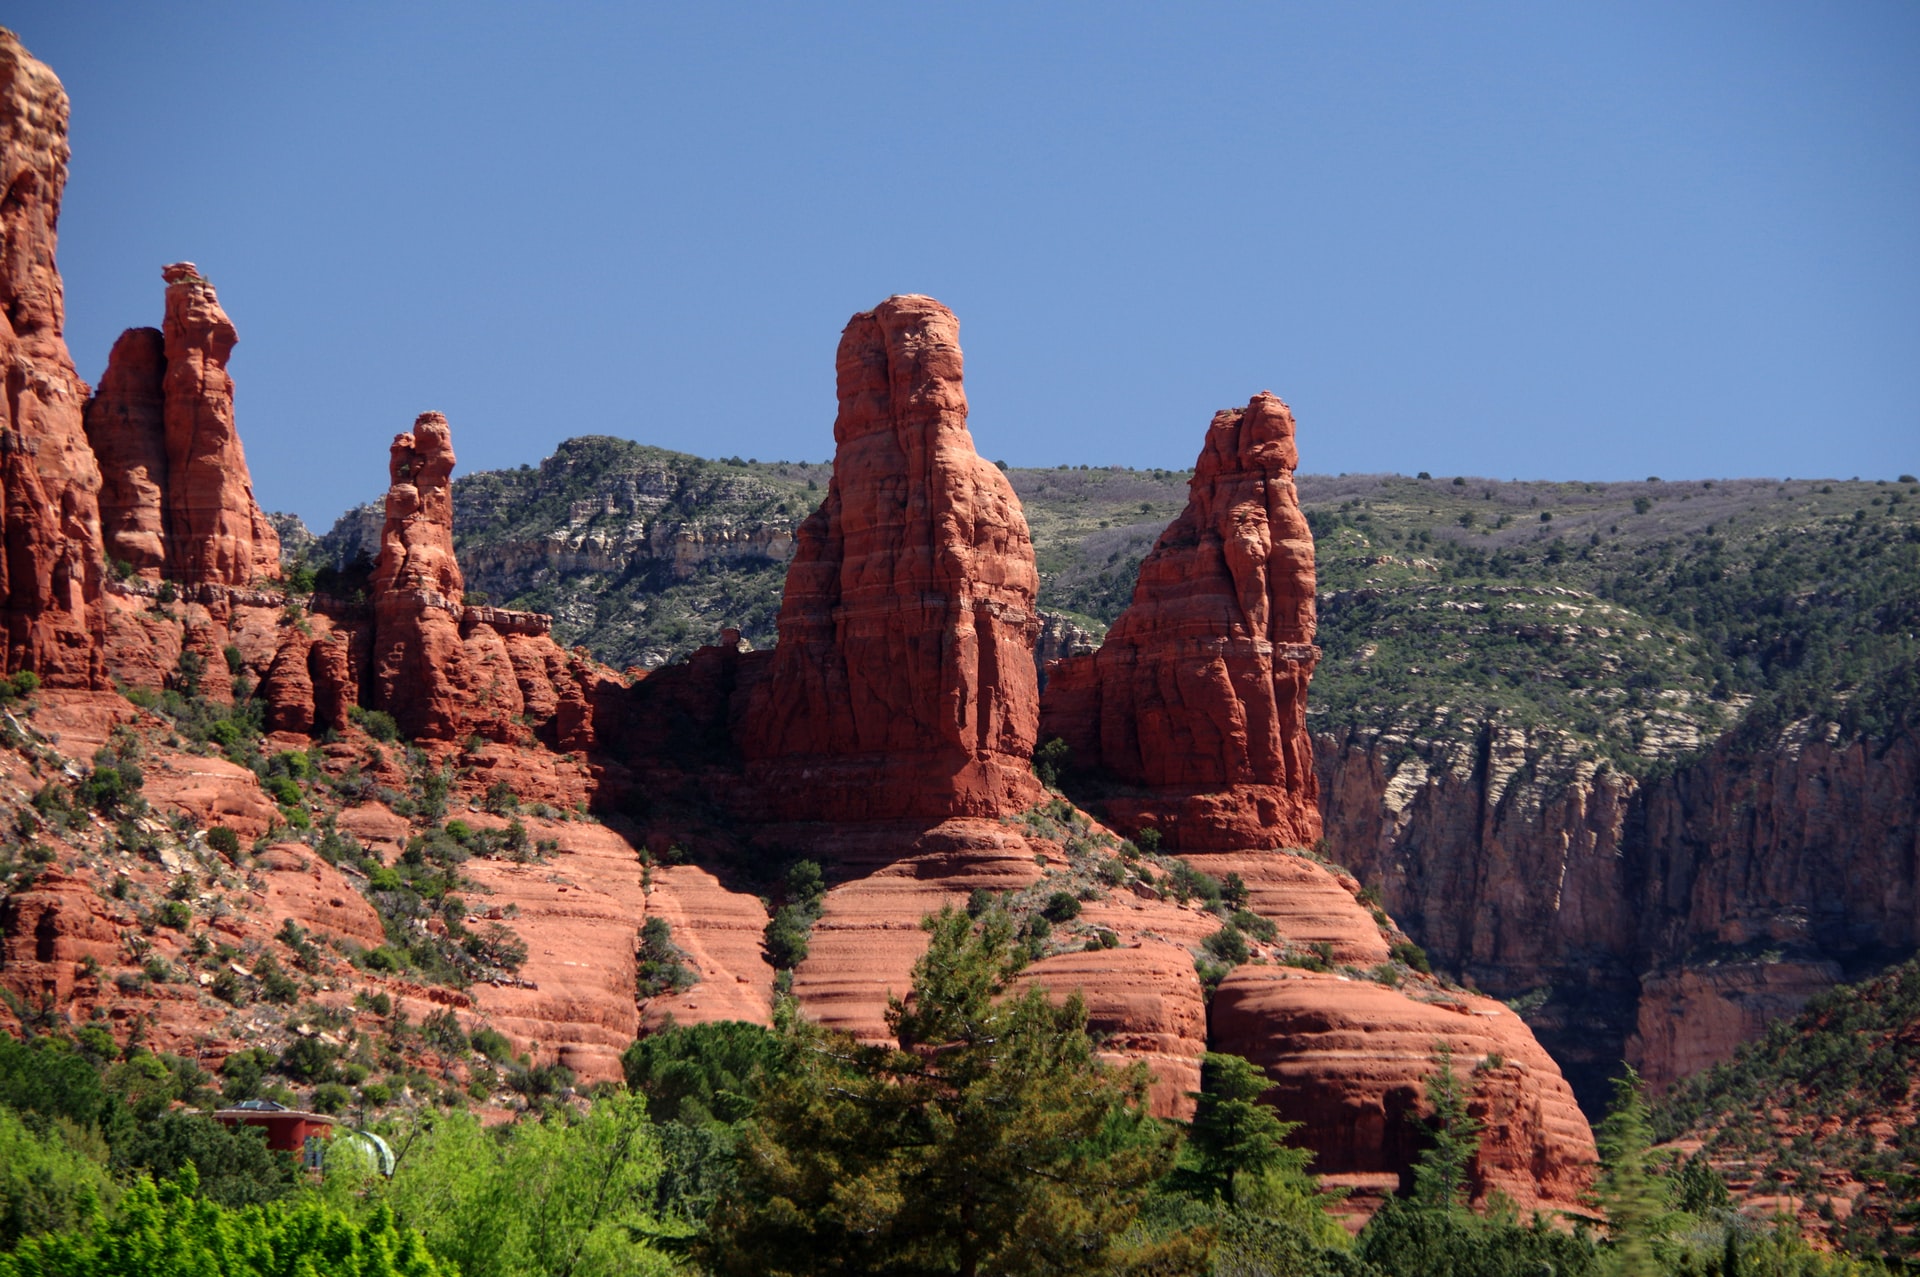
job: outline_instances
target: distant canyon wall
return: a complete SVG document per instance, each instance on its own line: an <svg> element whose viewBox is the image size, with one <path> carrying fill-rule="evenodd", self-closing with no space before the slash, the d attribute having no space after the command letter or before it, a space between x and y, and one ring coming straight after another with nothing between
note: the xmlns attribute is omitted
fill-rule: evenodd
<svg viewBox="0 0 1920 1277"><path fill-rule="evenodd" d="M1803 722L1758 751L1742 751L1725 739L1701 759L1646 781L1566 754L1554 733L1488 726L1469 742L1435 742L1384 729L1317 734L1316 757L1329 855L1381 889L1385 905L1440 965L1501 998L1520 999L1529 1021L1591 1107L1624 1057L1657 1087L1714 1062L1819 990L1913 952L1920 932L1920 739L1840 740L1836 729Z"/></svg>

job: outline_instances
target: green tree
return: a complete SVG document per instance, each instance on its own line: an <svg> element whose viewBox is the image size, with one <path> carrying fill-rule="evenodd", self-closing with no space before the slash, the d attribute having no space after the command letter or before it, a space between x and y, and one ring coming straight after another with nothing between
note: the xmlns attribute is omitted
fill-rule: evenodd
<svg viewBox="0 0 1920 1277"><path fill-rule="evenodd" d="M104 1167L105 1147L97 1133L58 1118L44 1134L36 1134L12 1110L0 1105L0 1252L14 1249L25 1238L42 1233L74 1228L118 1194Z"/></svg>
<svg viewBox="0 0 1920 1277"><path fill-rule="evenodd" d="M668 1273L672 1264L646 1240L655 1231L651 1204L662 1164L641 1096L623 1095L599 1098L584 1116L564 1109L537 1120L524 1120L497 1138L466 1113L435 1116L431 1127L405 1142L385 1198L403 1224L421 1231L435 1255L457 1266L463 1277L586 1277L590 1275Z"/></svg>
<svg viewBox="0 0 1920 1277"><path fill-rule="evenodd" d="M1466 1209L1472 1166L1477 1155L1481 1124L1468 1113L1468 1092L1453 1067L1452 1045L1437 1041L1433 1049L1438 1068L1425 1082L1426 1097L1433 1114L1425 1123L1431 1142L1416 1160L1413 1169L1413 1201L1420 1206L1449 1213Z"/></svg>
<svg viewBox="0 0 1920 1277"><path fill-rule="evenodd" d="M621 1057L628 1086L646 1096L650 1117L659 1122L716 1120L729 1123L741 1120L751 1113L755 1083L778 1061L780 1041L771 1031L749 1022L727 1021L680 1027L671 1025L634 1042Z"/></svg>
<svg viewBox="0 0 1920 1277"><path fill-rule="evenodd" d="M1652 1151L1654 1136L1638 1073L1628 1066L1623 1076L1613 1079L1614 1100L1606 1117L1596 1126L1595 1135L1601 1158L1601 1173L1595 1190L1608 1219L1607 1272L1625 1277L1657 1277L1668 1269L1656 1254L1656 1244L1670 1229L1672 1217L1668 1183L1659 1172Z"/></svg>
<svg viewBox="0 0 1920 1277"><path fill-rule="evenodd" d="M792 1274L834 1272L1060 1274L1114 1271L1157 1254L1152 1243L1123 1241L1151 1184L1170 1168L1174 1136L1144 1112L1148 1076L1143 1065L1117 1072L1097 1061L1078 996L1054 1003L1039 989L1007 993L1019 963L1007 914L992 908L975 925L951 906L922 923L932 940L914 970L910 995L888 1007L896 1047L863 1046L784 1012L778 1025L785 1058L777 1081L765 1088L740 1140L736 1182L711 1212L698 1255L715 1273Z"/></svg>
<svg viewBox="0 0 1920 1277"><path fill-rule="evenodd" d="M0 1254L0 1277L204 1277L318 1277L456 1277L453 1270L436 1261L417 1235L396 1230L391 1213L377 1208L359 1225L335 1207L318 1201L230 1210L201 1198L195 1172L189 1166L178 1179L157 1184L144 1176L128 1192L111 1218L97 1211L77 1229L29 1239L11 1254Z"/></svg>
<svg viewBox="0 0 1920 1277"><path fill-rule="evenodd" d="M1193 1094L1196 1105L1187 1144L1197 1164L1191 1178L1196 1185L1231 1204L1235 1202L1235 1178L1243 1173L1259 1179L1271 1168L1282 1168L1303 1175L1312 1153L1285 1145L1285 1140L1301 1124L1281 1121L1271 1108L1257 1102L1270 1084L1264 1072L1241 1056L1208 1052L1202 1059L1202 1090Z"/></svg>

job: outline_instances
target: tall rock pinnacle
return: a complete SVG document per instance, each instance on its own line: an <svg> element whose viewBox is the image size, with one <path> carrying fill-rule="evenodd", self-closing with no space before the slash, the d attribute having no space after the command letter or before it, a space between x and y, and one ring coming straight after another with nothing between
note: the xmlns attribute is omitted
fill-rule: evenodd
<svg viewBox="0 0 1920 1277"><path fill-rule="evenodd" d="M1157 826L1171 845L1187 851L1309 846L1320 836L1316 780L1305 720L1307 687L1315 664L1315 575L1311 532L1299 508L1292 475L1298 461L1292 414L1278 397L1262 392L1243 409L1219 412L1212 421L1190 485L1189 503L1142 564L1134 596L1097 652L1050 666L1042 735L1065 739L1075 765L1101 767L1124 783L1149 793L1110 800L1106 809L1120 824Z"/></svg>
<svg viewBox="0 0 1920 1277"><path fill-rule="evenodd" d="M7 670L32 669L53 686L104 686L106 677L101 657L99 471L84 434L81 418L87 390L75 370L63 337L63 289L55 261L60 204L67 176L69 103L57 77L24 49L12 32L0 29L0 219L0 369L7 383L0 413L0 588L7 622Z"/></svg>
<svg viewBox="0 0 1920 1277"><path fill-rule="evenodd" d="M242 587L280 575L278 536L255 502L244 451L235 426L233 381L225 366L238 336L211 286L191 263L175 263L162 270L167 284L164 329L130 328L116 341L99 389L86 409L86 432L106 478L100 501L105 553L147 577Z"/></svg>
<svg viewBox="0 0 1920 1277"><path fill-rule="evenodd" d="M1034 611L1037 577L1028 529L1017 497L998 468L977 456L968 430L957 319L931 297L895 296L849 321L838 349L835 466L826 501L801 526L783 600L771 677L754 692L742 737L750 774L774 815L789 819L871 819L996 814L1026 807L1041 797L1029 765L1038 718L1037 681L1030 654L1038 623Z"/></svg>

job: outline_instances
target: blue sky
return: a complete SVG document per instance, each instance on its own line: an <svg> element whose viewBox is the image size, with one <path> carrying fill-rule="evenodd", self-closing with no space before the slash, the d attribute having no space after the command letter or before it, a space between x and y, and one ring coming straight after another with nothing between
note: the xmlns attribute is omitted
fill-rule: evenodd
<svg viewBox="0 0 1920 1277"><path fill-rule="evenodd" d="M1190 465L1211 412L1272 388L1297 410L1304 469L1527 477L1890 476L1920 468L1920 6L1898 3L1053 5L142 5L27 1L0 18L61 76L73 99L73 163L60 244L75 361L95 381L121 328L160 320L162 263L197 261L237 322L238 417L261 501L319 524L385 488L385 443L425 408L449 413L464 470L537 461L566 436L604 432L704 454L816 459L831 455L834 344L847 316L895 292L930 292L960 314L975 437L984 454L1019 464Z"/></svg>

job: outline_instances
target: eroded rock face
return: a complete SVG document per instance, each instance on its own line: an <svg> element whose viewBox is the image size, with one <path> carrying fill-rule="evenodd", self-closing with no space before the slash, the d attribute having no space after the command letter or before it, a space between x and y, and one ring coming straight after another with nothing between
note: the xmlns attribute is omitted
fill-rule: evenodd
<svg viewBox="0 0 1920 1277"><path fill-rule="evenodd" d="M190 262L165 267L166 301L163 329L129 328L116 342L99 390L86 409L86 431L105 478L100 504L106 553L151 579L164 575L190 584L248 587L280 575L279 534L257 505L234 417L234 383L225 366L238 336L211 286Z"/></svg>
<svg viewBox="0 0 1920 1277"><path fill-rule="evenodd" d="M1722 742L1706 755L1651 783L1591 764L1549 767L1552 735L1492 726L1477 741L1443 746L1403 733L1349 731L1317 740L1329 853L1381 890L1387 907L1440 965L1502 998L1551 992L1529 1019L1590 1107L1599 1108L1623 1056L1656 1085L1726 1058L1770 1016L1788 1014L1826 983L1862 977L1920 944L1920 833L1913 796L1920 788L1920 739L1906 732L1884 741L1844 740L1815 724L1795 724L1757 750ZM1572 780L1548 785L1538 775L1572 770ZM1685 1017L1678 1033L1662 1023L1673 1012Z"/></svg>
<svg viewBox="0 0 1920 1277"><path fill-rule="evenodd" d="M163 334L153 327L124 330L112 349L105 374L85 413L86 433L102 469L100 509L105 551L111 559L127 564L141 577L158 580L164 575L168 550L166 522L165 359Z"/></svg>
<svg viewBox="0 0 1920 1277"><path fill-rule="evenodd" d="M751 706L742 743L752 779L775 814L791 819L861 819L999 814L1028 806L1041 795L1029 766L1037 723L1036 677L1032 662L1037 582L1031 543L1018 499L999 469L977 456L967 427L957 320L931 297L897 296L850 320L839 346L835 468L825 503L802 524L783 599L772 675Z"/></svg>
<svg viewBox="0 0 1920 1277"><path fill-rule="evenodd" d="M99 470L85 437L82 419L86 393L63 339L64 294L55 261L58 216L68 165L68 99L56 76L27 52L12 33L0 28L0 250L0 368L7 384L0 410L0 594L6 611L8 670L31 669L52 687L105 687L107 677L101 660Z"/></svg>
<svg viewBox="0 0 1920 1277"><path fill-rule="evenodd" d="M1305 718L1307 688L1316 660L1312 536L1297 502L1292 476L1298 460L1292 414L1278 397L1262 392L1244 408L1216 414L1196 467L1188 505L1142 564L1132 602L1094 655L1069 658L1050 667L1041 735L1066 740L1076 766L1097 767L1149 794L1108 800L1106 814L1125 827L1154 826L1178 850L1227 850L1311 845L1320 835L1317 788Z"/></svg>
<svg viewBox="0 0 1920 1277"><path fill-rule="evenodd" d="M1420 1147L1421 1131L1413 1119L1425 1110L1424 1082L1437 1071L1436 1046L1451 1047L1454 1070L1470 1093L1469 1110L1486 1128L1470 1172L1472 1194L1478 1202L1497 1190L1508 1194L1522 1210L1584 1210L1597 1158L1590 1130L1559 1070L1516 1015L1498 1002L1461 993L1425 1003L1383 986L1287 968L1243 966L1226 977L1208 1008L1213 1049L1245 1056L1264 1068L1275 1085L1264 1097L1284 1119L1304 1123L1297 1140L1315 1151L1314 1172L1340 1180L1406 1176Z"/></svg>

